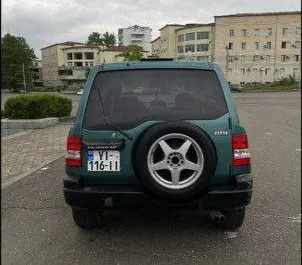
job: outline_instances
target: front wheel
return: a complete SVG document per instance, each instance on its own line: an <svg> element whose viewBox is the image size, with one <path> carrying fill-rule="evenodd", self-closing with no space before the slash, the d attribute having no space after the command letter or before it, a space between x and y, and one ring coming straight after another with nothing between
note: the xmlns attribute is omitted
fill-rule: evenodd
<svg viewBox="0 0 302 265"><path fill-rule="evenodd" d="M96 209L86 209L72 208L72 213L75 224L80 227L84 229L89 229L98 227L101 223L101 211Z"/></svg>

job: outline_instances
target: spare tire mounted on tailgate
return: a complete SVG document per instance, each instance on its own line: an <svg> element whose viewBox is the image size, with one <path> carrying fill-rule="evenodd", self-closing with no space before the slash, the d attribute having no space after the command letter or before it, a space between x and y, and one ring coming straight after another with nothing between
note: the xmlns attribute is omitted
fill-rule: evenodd
<svg viewBox="0 0 302 265"><path fill-rule="evenodd" d="M214 173L216 164L216 156L214 147L212 142L206 134L199 128L187 122L165 122L154 125L146 132L139 141L136 151L134 165L138 176L142 184L146 189L150 193L161 200L171 202L187 202L195 199L200 196L207 183L210 176Z"/></svg>

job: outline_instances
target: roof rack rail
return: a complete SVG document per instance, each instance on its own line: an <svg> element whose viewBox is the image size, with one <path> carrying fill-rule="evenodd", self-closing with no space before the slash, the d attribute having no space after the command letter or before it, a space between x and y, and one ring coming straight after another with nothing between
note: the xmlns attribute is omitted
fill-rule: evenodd
<svg viewBox="0 0 302 265"><path fill-rule="evenodd" d="M171 58L144 58L140 59L140 61L172 61L175 59Z"/></svg>

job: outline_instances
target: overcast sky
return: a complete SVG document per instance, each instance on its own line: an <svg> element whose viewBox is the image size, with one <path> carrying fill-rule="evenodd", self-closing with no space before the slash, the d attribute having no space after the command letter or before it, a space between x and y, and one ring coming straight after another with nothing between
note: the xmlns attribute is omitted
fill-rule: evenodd
<svg viewBox="0 0 302 265"><path fill-rule="evenodd" d="M207 23L214 22L213 15L220 15L247 12L259 12L292 11L301 9L300 0L186 0L44 0L2 0L2 31L1 35L8 33L19 36L23 36L27 41L35 50L37 56L40 57L40 49L57 42L72 41L85 42L90 32L94 31L103 32L108 31L117 35L117 31L119 27L127 27L135 24L152 28L152 39L156 38L159 34L158 29L169 23Z"/></svg>

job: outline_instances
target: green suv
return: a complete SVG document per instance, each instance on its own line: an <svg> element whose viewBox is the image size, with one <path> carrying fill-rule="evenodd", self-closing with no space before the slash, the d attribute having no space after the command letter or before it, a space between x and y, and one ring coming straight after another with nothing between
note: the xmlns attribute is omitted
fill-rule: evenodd
<svg viewBox="0 0 302 265"><path fill-rule="evenodd" d="M100 225L103 210L106 208L106 201L125 196L147 196L161 203L173 205L183 205L196 204L200 210L215 213L212 219L225 229L234 229L241 226L245 215L245 206L250 203L252 192L252 183L250 159L247 136L244 127L240 124L229 86L219 66L208 62L177 61L169 60L144 60L140 61L97 65L90 72L79 106L75 123L71 129L67 140L66 173L64 180L64 200L71 206L75 223L82 228L91 228Z"/></svg>

